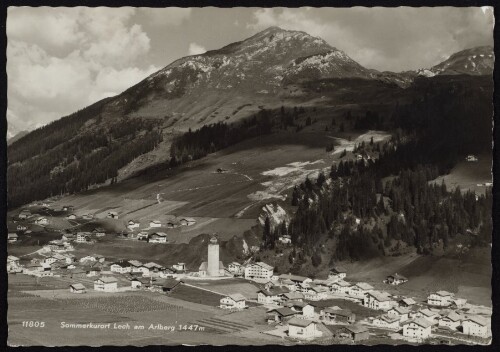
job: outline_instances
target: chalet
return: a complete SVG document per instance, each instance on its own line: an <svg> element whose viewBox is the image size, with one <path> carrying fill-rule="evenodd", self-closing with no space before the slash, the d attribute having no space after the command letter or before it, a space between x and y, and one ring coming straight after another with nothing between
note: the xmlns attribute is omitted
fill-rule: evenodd
<svg viewBox="0 0 500 352"><path fill-rule="evenodd" d="M95 236L100 237L106 236L104 235L106 234L104 229L99 227L100 228L96 228L92 230L92 232Z"/></svg>
<svg viewBox="0 0 500 352"><path fill-rule="evenodd" d="M172 292L173 291L181 284L183 284L183 281L181 281L174 279L166 279L160 283L162 284L161 288L162 292L167 293L167 294Z"/></svg>
<svg viewBox="0 0 500 352"><path fill-rule="evenodd" d="M62 206L62 211L70 211L70 212L74 211L75 207L74 209L74 206L70 205L64 205L66 206Z"/></svg>
<svg viewBox="0 0 500 352"><path fill-rule="evenodd" d="M129 220L127 224L127 227L130 229L138 228L140 225L140 223L133 220Z"/></svg>
<svg viewBox="0 0 500 352"><path fill-rule="evenodd" d="M407 282L408 280L407 278L397 273L395 273L395 274L387 276L385 283L392 285L399 285Z"/></svg>
<svg viewBox="0 0 500 352"><path fill-rule="evenodd" d="M337 266L330 269L328 276L329 279L342 279L346 278L347 272L343 267Z"/></svg>
<svg viewBox="0 0 500 352"><path fill-rule="evenodd" d="M147 240L149 236L150 235L146 232L141 232L137 234L137 239L140 240ZM129 234L129 238L130 237L132 238L131 234Z"/></svg>
<svg viewBox="0 0 500 352"><path fill-rule="evenodd" d="M46 264L49 265L58 261L61 258L58 258L55 254L46 257L42 260L42 264Z"/></svg>
<svg viewBox="0 0 500 352"><path fill-rule="evenodd" d="M244 274L245 269L244 266L239 263L235 262L231 262L233 263L228 264L228 270L234 275L240 275Z"/></svg>
<svg viewBox="0 0 500 352"><path fill-rule="evenodd" d="M31 212L29 210L25 209L26 210L23 210L19 213L18 218L21 219L26 219L32 216Z"/></svg>
<svg viewBox="0 0 500 352"><path fill-rule="evenodd" d="M159 233L154 233L150 235L149 234L148 241L150 243L166 243L167 241L167 234L162 232L157 232Z"/></svg>
<svg viewBox="0 0 500 352"><path fill-rule="evenodd" d="M179 262L179 263L172 265L172 268L177 271L185 271L187 270L186 265L187 264L183 263Z"/></svg>
<svg viewBox="0 0 500 352"><path fill-rule="evenodd" d="M20 224L19 225L18 224L16 228L17 230L18 231L25 231L27 230L27 226Z"/></svg>
<svg viewBox="0 0 500 352"><path fill-rule="evenodd" d="M79 294L86 293L86 289L84 285L80 283L74 283L76 284L71 284L69 289L71 293L75 293Z"/></svg>
<svg viewBox="0 0 500 352"><path fill-rule="evenodd" d="M143 276L159 276L161 271L164 269L163 266L153 262L148 262L142 266L142 272Z"/></svg>
<svg viewBox="0 0 500 352"><path fill-rule="evenodd" d="M43 217L37 217L39 218L35 219L35 224L40 225L48 225L48 223L49 223L47 218Z"/></svg>
<svg viewBox="0 0 500 352"><path fill-rule="evenodd" d="M410 310L408 308L397 306L395 306L387 311L387 314L392 317L396 317L398 318L400 322L405 321L409 319Z"/></svg>
<svg viewBox="0 0 500 352"><path fill-rule="evenodd" d="M290 319L295 316L299 313L287 307L282 307L284 308L278 308L267 311L267 322L270 323L282 323Z"/></svg>
<svg viewBox="0 0 500 352"><path fill-rule="evenodd" d="M314 285L324 287L330 290L331 286L338 280L334 279L325 279L327 280L319 279L314 279L312 283Z"/></svg>
<svg viewBox="0 0 500 352"><path fill-rule="evenodd" d="M248 279L259 279L270 280L273 275L274 268L271 266L263 262L258 262L247 265L245 268L245 278Z"/></svg>
<svg viewBox="0 0 500 352"><path fill-rule="evenodd" d="M338 323L345 324L351 324L355 322L355 314L350 311L352 310L346 309L342 309L338 307L329 307L323 308L320 312L320 319L326 324Z"/></svg>
<svg viewBox="0 0 500 352"><path fill-rule="evenodd" d="M10 255L8 255L7 260L7 271L10 272L16 272L20 270L20 259L17 257Z"/></svg>
<svg viewBox="0 0 500 352"><path fill-rule="evenodd" d="M179 219L179 222L181 226L191 226L195 224L196 222L196 220L192 218L188 217L187 217Z"/></svg>
<svg viewBox="0 0 500 352"><path fill-rule="evenodd" d="M431 329L432 323L424 318L420 317L405 322L402 324L403 328L403 336L410 338L417 339L425 339L431 336Z"/></svg>
<svg viewBox="0 0 500 352"><path fill-rule="evenodd" d="M39 277L53 276L50 266L46 266L39 264L27 264L22 272L28 275L33 275Z"/></svg>
<svg viewBox="0 0 500 352"><path fill-rule="evenodd" d="M97 261L96 257L93 255L89 255L85 256L79 259L79 262L83 263L84 262L93 262Z"/></svg>
<svg viewBox="0 0 500 352"><path fill-rule="evenodd" d="M351 286L351 285L352 284L342 280L339 280L331 285L330 290L332 293L345 295L348 293Z"/></svg>
<svg viewBox="0 0 500 352"><path fill-rule="evenodd" d="M257 295L258 302L262 304L280 304L282 301L282 294L289 292L288 289L279 287L273 287L273 288L269 290L265 290L265 289L259 291Z"/></svg>
<svg viewBox="0 0 500 352"><path fill-rule="evenodd" d="M127 273L131 272L131 266L128 262L124 261L119 261L110 265L110 271L120 273Z"/></svg>
<svg viewBox="0 0 500 352"><path fill-rule="evenodd" d="M69 253L65 253L61 255L64 257L64 262L67 264L75 263L76 259L75 255Z"/></svg>
<svg viewBox="0 0 500 352"><path fill-rule="evenodd" d="M462 319L463 319L459 314L454 311L449 311L449 312L438 319L438 326L442 327L446 327L452 329L452 330L456 330L461 324Z"/></svg>
<svg viewBox="0 0 500 352"><path fill-rule="evenodd" d="M404 298L400 300L399 299L398 303L400 307L410 307L416 304L415 300L412 298Z"/></svg>
<svg viewBox="0 0 500 352"><path fill-rule="evenodd" d="M110 211L109 213L108 211L107 217L113 219L118 219L118 212L114 211Z"/></svg>
<svg viewBox="0 0 500 352"><path fill-rule="evenodd" d="M452 302L454 298L454 294L443 290L430 294L427 299L427 303L430 305L446 307L452 304Z"/></svg>
<svg viewBox="0 0 500 352"><path fill-rule="evenodd" d="M135 277L130 280L131 282L131 288L136 289L145 287L149 287L151 284L152 283L151 278L141 278Z"/></svg>
<svg viewBox="0 0 500 352"><path fill-rule="evenodd" d="M166 227L168 228L172 228L176 227L176 223L173 222L173 221L169 221L166 223Z"/></svg>
<svg viewBox="0 0 500 352"><path fill-rule="evenodd" d="M74 220L78 217L74 214L70 214L66 216L66 219L70 220Z"/></svg>
<svg viewBox="0 0 500 352"><path fill-rule="evenodd" d="M92 242L91 238L90 233L86 232L78 232L76 236L76 242L79 243L88 243Z"/></svg>
<svg viewBox="0 0 500 352"><path fill-rule="evenodd" d="M285 236L280 236L278 240L283 244L290 244L292 243L291 238L291 236L289 235L283 235Z"/></svg>
<svg viewBox="0 0 500 352"><path fill-rule="evenodd" d="M63 234L61 238L62 241L72 241L76 239L76 235L74 234Z"/></svg>
<svg viewBox="0 0 500 352"><path fill-rule="evenodd" d="M355 342L366 340L369 338L369 331L367 327L362 325L358 325L345 325L335 330L334 336L344 339L348 339Z"/></svg>
<svg viewBox="0 0 500 352"><path fill-rule="evenodd" d="M318 330L317 325L314 321L303 319L299 319L295 317L288 321L288 334L289 338L304 339L308 340L323 336L322 335L322 331Z"/></svg>
<svg viewBox="0 0 500 352"><path fill-rule="evenodd" d="M298 290L302 292L302 291L306 291L310 287L310 283L312 283L312 279L302 276L295 275L289 274L283 274L279 276L279 282L282 284L287 286L291 291Z"/></svg>
<svg viewBox="0 0 500 352"><path fill-rule="evenodd" d="M233 294L223 297L220 301L220 307L224 309L244 309L245 307L245 302L246 298L242 295L238 293L234 294Z"/></svg>
<svg viewBox="0 0 500 352"><path fill-rule="evenodd" d="M162 278L173 278L176 272L173 269L169 268L163 268L159 273L159 277Z"/></svg>
<svg viewBox="0 0 500 352"><path fill-rule="evenodd" d="M157 220L154 220L150 222L149 225L150 228L155 228L160 227L162 226L161 222Z"/></svg>
<svg viewBox="0 0 500 352"><path fill-rule="evenodd" d="M416 314L416 317L423 317L434 325L438 323L439 316L438 312L427 308L419 310Z"/></svg>
<svg viewBox="0 0 500 352"><path fill-rule="evenodd" d="M82 215L82 219L87 220L92 220L94 218L94 214L89 213L87 214Z"/></svg>
<svg viewBox="0 0 500 352"><path fill-rule="evenodd" d="M281 295L282 299L284 302L293 301L301 301L304 299L304 295L301 293L291 291L293 292L288 292L284 293Z"/></svg>
<svg viewBox="0 0 500 352"><path fill-rule="evenodd" d="M399 330L399 325L400 321L399 317L386 314L373 318L372 323L375 326L382 328L394 330Z"/></svg>
<svg viewBox="0 0 500 352"><path fill-rule="evenodd" d="M396 303L387 292L373 290L366 293L363 302L364 306L372 309L381 310L389 310Z"/></svg>
<svg viewBox="0 0 500 352"><path fill-rule="evenodd" d="M328 289L321 286L316 286L301 290L304 295L305 299L307 299L313 301L323 300L327 298Z"/></svg>
<svg viewBox="0 0 500 352"><path fill-rule="evenodd" d="M8 243L14 243L18 241L18 237L17 233L13 232L9 232L11 233L8 233L7 238Z"/></svg>
<svg viewBox="0 0 500 352"><path fill-rule="evenodd" d="M94 280L94 290L98 291L109 292L113 292L117 291L117 279L113 277L108 276L104 276Z"/></svg>
<svg viewBox="0 0 500 352"><path fill-rule="evenodd" d="M85 270L81 268L75 267L75 269L70 270L68 274L70 278L84 278L88 275L87 274Z"/></svg>
<svg viewBox="0 0 500 352"><path fill-rule="evenodd" d="M462 321L462 325L463 333L467 335L483 337L484 338L488 337L490 334L488 327L488 321L482 317L476 316L468 316Z"/></svg>
<svg viewBox="0 0 500 352"><path fill-rule="evenodd" d="M97 266L87 266L81 269L85 271L87 277L92 277L100 275L101 271L101 268Z"/></svg>
<svg viewBox="0 0 500 352"><path fill-rule="evenodd" d="M360 299L360 300L364 299L366 293L374 289L370 284L363 282L359 282L349 287L348 294L348 295L353 298Z"/></svg>
<svg viewBox="0 0 500 352"><path fill-rule="evenodd" d="M466 299L461 298L457 298L453 300L451 306L457 308L462 308L466 305L467 301Z"/></svg>

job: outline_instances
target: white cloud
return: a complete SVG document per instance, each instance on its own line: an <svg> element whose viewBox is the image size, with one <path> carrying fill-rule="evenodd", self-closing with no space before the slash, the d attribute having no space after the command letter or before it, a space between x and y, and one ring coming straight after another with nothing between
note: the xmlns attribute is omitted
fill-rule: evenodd
<svg viewBox="0 0 500 352"><path fill-rule="evenodd" d="M7 52L8 96L8 129L10 134L42 125L89 105L103 98L118 94L160 68L152 65L146 66L144 62L150 49L150 39L141 26L130 22L136 10L132 8L111 9L107 8L9 8L7 24L8 41Z"/></svg>
<svg viewBox="0 0 500 352"><path fill-rule="evenodd" d="M190 43L188 51L189 55L197 55L202 54L206 52L206 49L202 46L198 44L194 43Z"/></svg>
<svg viewBox="0 0 500 352"><path fill-rule="evenodd" d="M186 20L190 18L192 12L192 8L167 7L169 8L139 8L138 10L148 18L151 24L158 26L171 25L178 26Z"/></svg>

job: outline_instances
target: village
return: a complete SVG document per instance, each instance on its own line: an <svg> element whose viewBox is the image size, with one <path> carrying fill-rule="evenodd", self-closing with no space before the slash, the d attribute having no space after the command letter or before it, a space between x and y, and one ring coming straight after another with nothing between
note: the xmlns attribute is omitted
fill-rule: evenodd
<svg viewBox="0 0 500 352"><path fill-rule="evenodd" d="M98 226L90 231L61 231L61 237L50 241L39 250L20 257L9 255L7 259L7 270L10 275L60 278L67 281L67 292L77 297L83 297L94 292L111 295L126 292L154 292L168 296L184 285L203 290L197 283L202 281L227 282L234 280L245 280L256 287L256 296L243 291L220 296L218 308L222 311L245 313L259 307L264 310L260 319L264 327L259 332L268 336L291 341L314 341L320 343L362 343L376 337L403 343L420 343L424 342L486 344L491 340L491 312L486 311L447 291L429 292L425 301L390 293L392 287L403 285L411 279L396 273L390 275L376 288L366 282L352 282L348 280L349 273L340 266L333 267L326 278L321 279L276 272L274 267L266 263L253 261L224 263L219 258L219 243L216 235L211 236L208 246L206 261L196 268L190 268L184 263L177 263L167 267L152 261L144 263L134 258L112 260L96 253L78 257L72 253L77 245L91 245L100 238L109 235L106 230ZM190 226L197 221L191 218L183 218L164 224L154 219L148 224L147 231L140 230L140 223L132 220L125 220L129 232L126 238L155 244L168 243L168 235L162 229L178 226ZM17 216L15 231L8 232L8 241L14 247L19 239L18 234L27 235L31 225L46 226L50 221L48 217L32 214L29 209L23 209ZM66 206L59 210L67 213L66 218L75 221L74 207ZM117 220L119 214L109 211L107 217ZM290 244L290 237L281 237L280 242ZM93 219L92 214L85 214L85 220Z"/></svg>

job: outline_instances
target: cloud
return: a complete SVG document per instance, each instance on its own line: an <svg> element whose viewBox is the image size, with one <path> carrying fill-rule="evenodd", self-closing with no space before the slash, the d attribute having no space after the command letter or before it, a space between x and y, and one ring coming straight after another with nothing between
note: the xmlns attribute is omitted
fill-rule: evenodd
<svg viewBox="0 0 500 352"><path fill-rule="evenodd" d="M141 13L147 17L151 24L158 26L170 25L177 26L185 21L190 18L192 12L192 8L167 7L169 8L158 8L154 9L148 8L140 8L138 9Z"/></svg>
<svg viewBox="0 0 500 352"><path fill-rule="evenodd" d="M197 55L202 54L206 52L206 49L202 46L193 42L194 43L190 43L188 51L189 55Z"/></svg>
<svg viewBox="0 0 500 352"><path fill-rule="evenodd" d="M8 98L8 126L9 134L14 134L21 130L35 128L80 109L106 97L116 95L160 68L153 65L143 65L150 49L150 39L139 24L131 23L136 10L132 8L111 9L107 8L18 8L9 9L7 23L8 44L7 50Z"/></svg>

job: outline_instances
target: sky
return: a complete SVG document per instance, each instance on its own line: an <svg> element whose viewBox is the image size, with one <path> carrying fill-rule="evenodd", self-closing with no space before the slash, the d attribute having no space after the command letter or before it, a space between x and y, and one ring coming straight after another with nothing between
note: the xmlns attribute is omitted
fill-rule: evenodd
<svg viewBox="0 0 500 352"><path fill-rule="evenodd" d="M119 8L9 7L7 16L8 138L20 131L34 129L87 106L103 98L116 95L177 59L189 55L199 54L244 39L271 26L278 26L284 29L300 30L322 38L331 45L341 50L365 67L396 72L430 67L444 60L457 51L480 45L493 45L493 8L486 7L455 8L451 7L423 8L307 8L173 8L158 9L125 7Z"/></svg>

